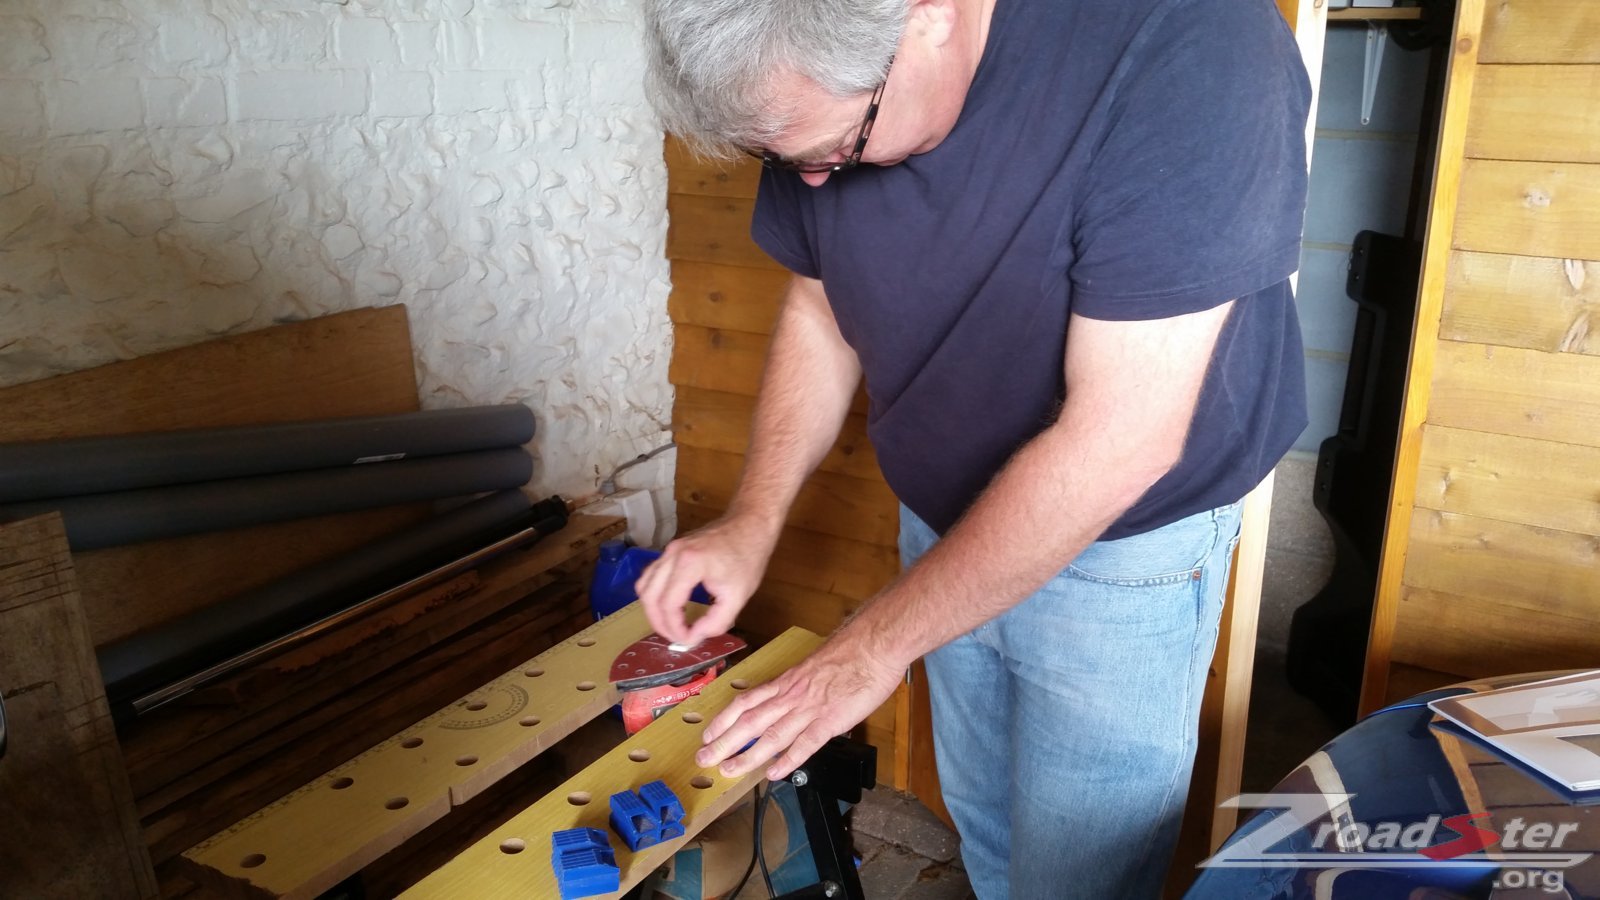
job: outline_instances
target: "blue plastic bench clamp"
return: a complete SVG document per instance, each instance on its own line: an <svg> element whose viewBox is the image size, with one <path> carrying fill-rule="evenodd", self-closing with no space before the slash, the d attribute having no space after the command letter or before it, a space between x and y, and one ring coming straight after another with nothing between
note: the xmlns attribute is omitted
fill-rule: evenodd
<svg viewBox="0 0 1600 900"><path fill-rule="evenodd" d="M610 796L610 823L612 829L633 852L658 844L661 839L659 818L653 809L637 794L632 791L621 791Z"/></svg>
<svg viewBox="0 0 1600 900"><path fill-rule="evenodd" d="M553 832L552 837L552 867L563 900L615 892L620 889L620 873L609 840L604 831L591 828L579 828Z"/></svg>
<svg viewBox="0 0 1600 900"><path fill-rule="evenodd" d="M678 797L663 781L657 780L646 784L639 789L638 794L644 802L655 814L658 821L663 825L680 823L684 816L684 809Z"/></svg>

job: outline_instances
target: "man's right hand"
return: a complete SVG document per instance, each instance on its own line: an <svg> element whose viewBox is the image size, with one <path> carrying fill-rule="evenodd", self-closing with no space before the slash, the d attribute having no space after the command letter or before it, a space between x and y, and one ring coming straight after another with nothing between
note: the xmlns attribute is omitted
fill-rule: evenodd
<svg viewBox="0 0 1600 900"><path fill-rule="evenodd" d="M667 544L661 556L639 577L634 588L654 630L674 643L695 645L710 637L727 632L761 580L775 546L776 531L759 523L730 514ZM714 600L708 612L690 627L684 612L695 585L703 585Z"/></svg>

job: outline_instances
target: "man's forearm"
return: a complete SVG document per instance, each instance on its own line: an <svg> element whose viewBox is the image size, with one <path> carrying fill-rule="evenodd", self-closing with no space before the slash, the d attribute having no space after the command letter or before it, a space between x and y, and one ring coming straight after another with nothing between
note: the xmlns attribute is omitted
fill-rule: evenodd
<svg viewBox="0 0 1600 900"><path fill-rule="evenodd" d="M1075 326L1087 335L1076 354L1069 348L1067 370L1068 396L1058 420L1016 453L958 523L912 569L867 604L840 630L840 636L859 641L877 658L906 664L1021 602L1072 561L1178 462L1213 345L1231 304L1148 329L1132 340L1113 326L1084 321Z"/></svg>
<svg viewBox="0 0 1600 900"><path fill-rule="evenodd" d="M840 335L819 282L795 277L787 291L774 330L751 427L751 437L744 468L729 513L760 524L774 540L802 484L835 442L861 377L858 359Z"/></svg>

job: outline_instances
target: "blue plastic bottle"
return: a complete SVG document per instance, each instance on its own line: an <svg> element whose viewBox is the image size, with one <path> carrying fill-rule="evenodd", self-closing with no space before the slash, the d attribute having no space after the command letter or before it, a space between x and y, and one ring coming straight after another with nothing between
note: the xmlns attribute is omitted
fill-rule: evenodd
<svg viewBox="0 0 1600 900"><path fill-rule="evenodd" d="M633 585L643 571L660 557L660 552L640 547L628 547L622 540L611 540L600 544L599 556L590 590L591 611L596 621L619 610L638 599ZM691 601L709 605L713 600L703 587L697 586L691 594Z"/></svg>

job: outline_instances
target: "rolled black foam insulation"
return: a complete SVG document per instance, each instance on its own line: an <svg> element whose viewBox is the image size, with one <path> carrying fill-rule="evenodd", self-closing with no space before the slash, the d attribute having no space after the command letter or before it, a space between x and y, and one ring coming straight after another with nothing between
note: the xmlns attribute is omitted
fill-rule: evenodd
<svg viewBox="0 0 1600 900"><path fill-rule="evenodd" d="M520 446L531 440L536 427L532 411L519 403L401 414L218 429L191 430L63 440L0 444L0 503L126 491L145 488Z"/></svg>
<svg viewBox="0 0 1600 900"><path fill-rule="evenodd" d="M567 522L566 504L557 497L531 505L519 490L505 490L471 502L336 557L291 574L279 580L187 614L149 630L100 648L97 653L108 696L122 719L129 713L131 702L143 694L206 669L237 654L279 638L521 530L536 527L542 535L561 529Z"/></svg>
<svg viewBox="0 0 1600 900"><path fill-rule="evenodd" d="M70 548L79 551L403 503L460 496L523 486L532 476L532 458L521 448L506 448L377 464L326 469L10 504L0 507L0 517L20 519L53 511L61 511Z"/></svg>

